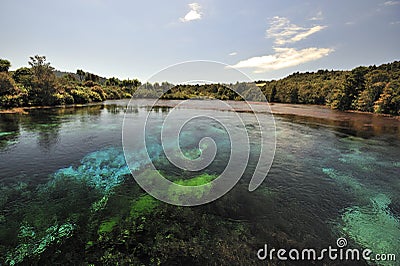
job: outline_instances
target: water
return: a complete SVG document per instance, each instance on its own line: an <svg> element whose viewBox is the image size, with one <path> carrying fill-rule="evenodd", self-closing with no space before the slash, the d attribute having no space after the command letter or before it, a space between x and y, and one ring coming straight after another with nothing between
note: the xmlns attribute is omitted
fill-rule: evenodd
<svg viewBox="0 0 400 266"><path fill-rule="evenodd" d="M336 238L345 237L350 248L369 248L375 253L392 253L400 256L400 124L398 120L370 115L335 112L318 107L308 106L303 111L289 105L276 105L271 108L281 115L275 115L277 143L276 155L268 177L256 191L250 193L247 189L258 148L257 141L252 142L249 166L240 182L226 195L214 202L196 207L178 207L161 203L145 193L137 186L126 165L122 147L121 133L124 114L132 122L142 120L148 109L146 100L137 100L133 106L125 111L126 101L109 101L104 104L72 108L36 109L29 110L29 114L0 114L0 265L31 264L113 264L120 262L127 264L196 264L230 264L239 265L266 264L257 259L256 252L265 245L277 248L325 248L336 245ZM201 173L183 171L170 164L160 152L161 147L156 136L157 124L150 128L148 148L159 171L169 176L170 181L200 183L210 181L225 168L231 144L226 139L226 132L216 123L201 120L188 124L181 136L185 157L198 158L198 142L205 133L215 139L219 150L213 163ZM176 101L165 101L151 113L156 119L164 118ZM142 164L140 153L135 155L138 172L150 180L155 173ZM181 112L198 112L202 108L212 112L224 112L204 101L203 107ZM250 136L257 138L257 128L247 123L246 128ZM243 103L235 103L236 109L244 111L245 107ZM344 263L329 261L325 263L338 265ZM240 112L241 117L248 116L247 112ZM397 265L389 262L377 264ZM368 263L360 260L359 265Z"/></svg>

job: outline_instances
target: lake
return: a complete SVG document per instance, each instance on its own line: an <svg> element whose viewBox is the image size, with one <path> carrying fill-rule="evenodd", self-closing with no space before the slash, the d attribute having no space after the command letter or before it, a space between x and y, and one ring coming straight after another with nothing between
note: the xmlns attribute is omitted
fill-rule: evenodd
<svg viewBox="0 0 400 266"><path fill-rule="evenodd" d="M257 251L263 247L293 249L337 247L337 238L346 238L348 248L369 249L375 254L400 254L400 119L376 115L333 111L324 107L282 104L271 104L276 128L276 148L274 160L267 177L255 191L249 193L248 188L260 152L257 127L250 123L245 124L246 132L251 139L249 161L241 179L227 194L209 203L191 207L176 206L160 202L144 192L131 175L132 166L146 180L153 180L155 173L162 173L175 183L187 186L209 183L227 167L231 148L245 151L241 142L230 143L225 128L216 122L201 118L182 127L180 142L184 156L193 160L200 156L199 149L206 149L200 141L205 136L214 139L217 152L212 163L201 171L183 170L169 162L163 154L158 133L161 121L179 101L161 101L150 111L148 100L133 100L128 109L126 99L78 107L28 109L26 114L0 114L0 265L36 264L57 265L87 264L182 265L190 264L199 265L266 265L268 261L258 260ZM128 168L122 145L122 132L124 117L134 128L149 114L156 122L150 125L145 137L148 141L147 149L155 169L149 169L145 156L138 150L132 157ZM244 102L230 102L235 111L227 110L210 100L203 100L177 110L177 120L182 114L195 113L223 114L230 128L239 126L229 117L233 113L242 118L252 116ZM201 198L214 188L205 185L201 195L188 195ZM330 265L344 265L346 261L333 261L325 258L324 262ZM270 119L271 115L260 112L261 119ZM375 263L362 260L347 265ZM383 265L396 265L395 262L374 262ZM233 164L241 164L240 155ZM279 263L275 257L270 263Z"/></svg>

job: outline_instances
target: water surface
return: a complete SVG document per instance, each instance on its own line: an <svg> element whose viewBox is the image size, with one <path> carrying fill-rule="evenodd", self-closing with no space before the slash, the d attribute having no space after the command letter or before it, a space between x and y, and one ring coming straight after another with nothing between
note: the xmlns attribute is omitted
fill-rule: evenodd
<svg viewBox="0 0 400 266"><path fill-rule="evenodd" d="M126 101L111 101L92 106L28 110L28 114L0 114L0 265L27 263L52 264L105 263L114 264L119 261L128 264L237 264L246 265L267 263L258 261L255 252L265 244L278 248L325 248L336 243L337 237L346 237L350 247L371 249L375 253L393 253L400 257L400 122L396 119L374 115L337 112L314 106L272 105L276 124L277 147L274 162L267 178L254 193L247 190L257 153L257 142L252 143L249 168L234 189L217 201L198 207L178 207L160 203L144 193L135 183L125 162L121 141L122 122L125 115L133 123L145 117L149 109L147 100L138 100L126 111ZM174 168L162 155L156 136L150 148L157 168L176 182L199 181L210 180L225 168L230 146L238 143L228 143L224 129L206 120L199 120L185 128L181 136L183 148L189 158L198 156L198 140L207 135L217 140L219 151L213 163L203 173L192 173ZM150 112L154 117L162 119L177 102L164 100ZM205 109L215 112L228 112L216 108L212 101L199 101L199 108L189 110L182 108L182 112L200 112ZM242 117L249 116L244 103L236 102L235 107ZM141 174L151 177L137 154L137 167ZM249 134L257 136L257 129L250 124L245 126Z"/></svg>

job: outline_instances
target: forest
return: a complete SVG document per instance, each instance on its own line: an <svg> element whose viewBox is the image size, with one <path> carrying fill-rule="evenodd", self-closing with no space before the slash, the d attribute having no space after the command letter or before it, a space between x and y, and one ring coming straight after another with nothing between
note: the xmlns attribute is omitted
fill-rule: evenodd
<svg viewBox="0 0 400 266"><path fill-rule="evenodd" d="M141 85L137 79L129 80L120 80L114 77L107 79L91 73L79 69L74 73L68 73L56 71L47 60L45 56L37 55L29 58L29 67L21 67L14 71L9 71L11 64L8 60L0 59L0 107L6 108L15 107L38 106L48 106L74 104L83 104L93 102L100 102L109 99L113 99L130 98L137 87Z"/></svg>
<svg viewBox="0 0 400 266"><path fill-rule="evenodd" d="M353 110L357 111L400 115L400 61L394 61L394 62L377 66L371 66L367 67L361 66L349 71L319 70L316 72L294 73L282 79L269 81L255 81L256 85L260 88L268 102L300 104L310 104L327 105L333 109L342 110ZM179 85L174 87L164 94L163 98L168 99L211 98L215 98L223 100L241 100L244 98L248 100L260 101L257 94L252 92L254 85L249 83L237 83L228 85L233 91L229 89L223 84L191 85Z"/></svg>
<svg viewBox="0 0 400 266"><path fill-rule="evenodd" d="M400 60L378 66L361 66L348 71L328 70L320 70L316 72L294 73L282 79L267 81L259 80L254 84L250 83L189 85L181 84L176 85L166 82L150 84L146 83L142 85L140 81L136 79L121 80L114 77L108 79L79 69L74 73L68 73L57 71L47 62L45 56L36 55L30 58L29 62L30 67L22 67L14 71L9 71L11 64L8 60L0 59L0 107L5 108L25 106L80 104L103 101L109 99L117 99L134 97L151 98L162 95L162 99L185 99L196 98L200 99L247 100L259 101L264 100L253 91L255 85L260 88L268 102L303 104L312 104L325 105L338 110L349 110L396 115L400 115Z"/></svg>

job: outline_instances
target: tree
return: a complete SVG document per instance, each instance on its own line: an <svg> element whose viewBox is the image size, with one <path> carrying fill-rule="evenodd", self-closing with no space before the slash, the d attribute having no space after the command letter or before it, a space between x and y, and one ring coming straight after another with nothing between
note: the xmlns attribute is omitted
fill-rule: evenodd
<svg viewBox="0 0 400 266"><path fill-rule="evenodd" d="M3 107L15 107L23 105L25 103L26 95L26 91L21 91L15 83L14 81L9 74L4 72L0 72L0 106Z"/></svg>
<svg viewBox="0 0 400 266"><path fill-rule="evenodd" d="M32 86L33 76L31 69L26 67L22 67L18 69L13 73L13 78L17 83L22 84L25 88L29 88Z"/></svg>
<svg viewBox="0 0 400 266"><path fill-rule="evenodd" d="M10 61L9 61L5 59L0 59L0 72L8 72L8 71L11 66L11 65Z"/></svg>
<svg viewBox="0 0 400 266"><path fill-rule="evenodd" d="M100 78L99 76L88 72L86 72L85 77L85 79L83 80L88 81L99 82Z"/></svg>
<svg viewBox="0 0 400 266"><path fill-rule="evenodd" d="M81 82L84 80L86 74L85 71L84 71L80 69L78 69L76 73L78 75Z"/></svg>
<svg viewBox="0 0 400 266"><path fill-rule="evenodd" d="M48 77L46 76L50 76L50 73L53 73L54 69L50 64L50 62L46 62L46 56L42 56L36 55L32 57L30 57L30 61L28 62L35 77L39 78L37 79L42 79Z"/></svg>
<svg viewBox="0 0 400 266"><path fill-rule="evenodd" d="M275 85L273 85L270 93L268 101L270 102L274 102L275 101L276 93L277 95L277 90Z"/></svg>
<svg viewBox="0 0 400 266"><path fill-rule="evenodd" d="M374 107L374 111L378 113L386 113L396 115L400 115L400 82L396 81L392 82L389 82L385 87L380 97L375 103Z"/></svg>
<svg viewBox="0 0 400 266"><path fill-rule="evenodd" d="M30 92L30 97L33 104L46 105L52 105L54 101L54 95L56 92L56 77L54 73L53 74L54 69L49 62L46 62L46 57L44 56L35 55L34 57L30 57L30 61L28 62L31 67L31 71L33 75L33 81L32 88Z"/></svg>
<svg viewBox="0 0 400 266"><path fill-rule="evenodd" d="M8 95L12 95L16 93L18 93L18 89L13 79L6 73L0 73L0 96Z"/></svg>
<svg viewBox="0 0 400 266"><path fill-rule="evenodd" d="M106 84L105 82L106 86L118 86L122 83L121 82L118 78L112 77L113 78L109 78L106 82Z"/></svg>

